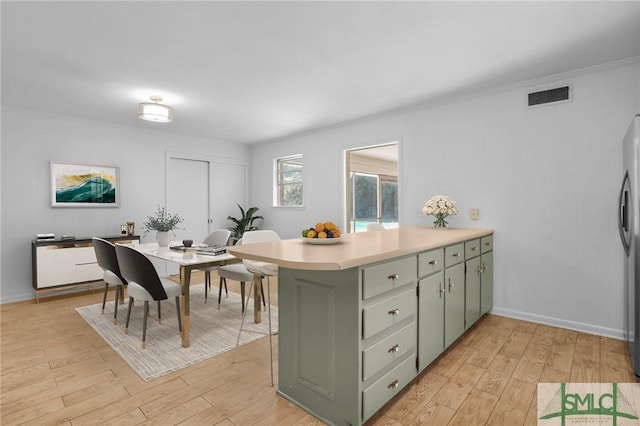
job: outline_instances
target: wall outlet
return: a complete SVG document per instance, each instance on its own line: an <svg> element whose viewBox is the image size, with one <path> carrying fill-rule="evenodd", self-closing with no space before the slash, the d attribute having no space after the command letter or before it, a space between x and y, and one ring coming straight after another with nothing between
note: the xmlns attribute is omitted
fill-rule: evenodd
<svg viewBox="0 0 640 426"><path fill-rule="evenodd" d="M469 213L470 219L474 220L478 220L479 215L479 211L477 208L473 208L469 210Z"/></svg>

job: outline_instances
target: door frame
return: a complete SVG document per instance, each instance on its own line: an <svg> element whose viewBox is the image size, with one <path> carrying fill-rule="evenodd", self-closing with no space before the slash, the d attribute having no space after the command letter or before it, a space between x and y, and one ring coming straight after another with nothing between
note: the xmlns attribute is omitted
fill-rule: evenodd
<svg viewBox="0 0 640 426"><path fill-rule="evenodd" d="M350 182L351 168L351 155L353 152L382 147L395 145L397 149L397 156L396 171L398 187L398 226L401 226L401 200L402 192L400 188L401 176L400 158L401 138L390 138L385 142L369 145L349 148L345 150L344 184L345 188L345 203L343 212L344 214L345 227L347 234L355 231L351 229L350 212L352 207L351 202L351 198L352 194Z"/></svg>

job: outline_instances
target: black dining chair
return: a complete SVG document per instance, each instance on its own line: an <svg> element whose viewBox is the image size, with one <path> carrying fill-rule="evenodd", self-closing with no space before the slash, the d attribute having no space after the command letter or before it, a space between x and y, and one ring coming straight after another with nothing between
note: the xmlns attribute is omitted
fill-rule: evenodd
<svg viewBox="0 0 640 426"><path fill-rule="evenodd" d="M149 259L141 253L130 247L120 245L116 245L116 254L122 275L129 281L128 285L129 303L125 328L127 334L132 306L135 299L144 301L142 348L146 348L146 339L147 319L149 311L149 301L158 301L158 320L161 324L161 310L160 301L167 300L170 296L175 298L179 332L182 331L180 304L181 286L177 283L166 278L159 277L155 268Z"/></svg>
<svg viewBox="0 0 640 426"><path fill-rule="evenodd" d="M98 264L103 271L103 278L105 285L102 307L102 313L104 314L109 285L115 286L115 292L114 315L113 319L114 325L117 321L118 305L120 297L124 295L124 287L127 283L120 270L116 255L115 246L110 242L101 238L93 237L92 242L97 260Z"/></svg>

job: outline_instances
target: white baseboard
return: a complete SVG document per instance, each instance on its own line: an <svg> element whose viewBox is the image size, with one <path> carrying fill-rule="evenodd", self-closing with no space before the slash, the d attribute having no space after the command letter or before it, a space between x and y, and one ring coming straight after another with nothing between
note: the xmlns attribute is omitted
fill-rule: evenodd
<svg viewBox="0 0 640 426"><path fill-rule="evenodd" d="M578 322L519 311L497 307L493 307L490 313L496 315L538 323L588 333L621 340L625 340L624 334L623 330L601 327L596 325Z"/></svg>

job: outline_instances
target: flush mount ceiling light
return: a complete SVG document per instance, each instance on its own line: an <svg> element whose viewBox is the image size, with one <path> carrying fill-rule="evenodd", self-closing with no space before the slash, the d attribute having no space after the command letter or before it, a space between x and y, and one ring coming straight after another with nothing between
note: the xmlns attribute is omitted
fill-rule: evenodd
<svg viewBox="0 0 640 426"><path fill-rule="evenodd" d="M169 106L159 103L162 101L162 97L158 96L151 96L150 99L153 102L144 102L139 104L138 114L139 118L150 121L164 123L168 123L173 121L173 108Z"/></svg>

